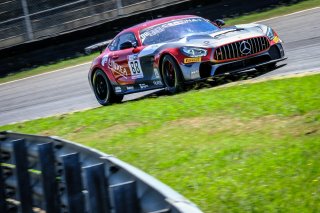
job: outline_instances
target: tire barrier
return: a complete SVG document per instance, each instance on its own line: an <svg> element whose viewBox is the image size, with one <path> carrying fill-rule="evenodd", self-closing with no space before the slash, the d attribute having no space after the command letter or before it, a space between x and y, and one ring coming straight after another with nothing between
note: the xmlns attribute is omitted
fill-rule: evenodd
<svg viewBox="0 0 320 213"><path fill-rule="evenodd" d="M174 213L198 213L202 212L194 204L164 184L140 170L112 156L84 146L56 137L48 137L7 132L0 132L0 212L17 212L22 213L39 212L56 213L60 212L67 213L110 213L136 213L140 212L157 213L167 212Z"/></svg>
<svg viewBox="0 0 320 213"><path fill-rule="evenodd" d="M99 50L100 52L101 53L108 45L112 40L108 40L106 41L97 43L89 46L84 49L85 54L90 54L94 52L95 51Z"/></svg>

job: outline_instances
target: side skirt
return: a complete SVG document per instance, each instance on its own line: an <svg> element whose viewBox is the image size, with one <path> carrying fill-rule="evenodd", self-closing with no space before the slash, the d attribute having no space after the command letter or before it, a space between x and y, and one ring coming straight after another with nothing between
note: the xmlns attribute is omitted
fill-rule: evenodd
<svg viewBox="0 0 320 213"><path fill-rule="evenodd" d="M129 85L112 85L116 95L124 95L141 92L151 90L164 88L164 86L162 82L158 80L148 83L140 83Z"/></svg>

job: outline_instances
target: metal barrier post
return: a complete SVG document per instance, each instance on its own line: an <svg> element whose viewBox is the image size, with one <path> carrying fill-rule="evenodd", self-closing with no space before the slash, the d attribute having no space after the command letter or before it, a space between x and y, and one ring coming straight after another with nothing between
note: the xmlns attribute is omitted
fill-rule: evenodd
<svg viewBox="0 0 320 213"><path fill-rule="evenodd" d="M6 198L5 193L5 189L4 178L2 169L2 165L1 165L3 161L2 159L1 152L1 143L0 146L0 212L6 212L7 210Z"/></svg>
<svg viewBox="0 0 320 213"><path fill-rule="evenodd" d="M123 0L117 0L117 5L118 15L123 15L122 1Z"/></svg>
<svg viewBox="0 0 320 213"><path fill-rule="evenodd" d="M33 37L33 32L31 23L29 13L28 7L27 0L21 0L21 2L23 10L25 22L26 28L28 39L29 40L33 40L34 36Z"/></svg>
<svg viewBox="0 0 320 213"><path fill-rule="evenodd" d="M86 175L86 179L87 188L89 196L89 212L94 213L107 213L111 212L110 209L109 197L108 182L105 176L105 164L101 163L96 165L85 167L84 170Z"/></svg>
<svg viewBox="0 0 320 213"><path fill-rule="evenodd" d="M123 183L116 185L111 186L112 194L113 192L114 204L115 212L120 213L137 213L140 211L137 199L136 182L134 181L128 181L130 182Z"/></svg>
<svg viewBox="0 0 320 213"><path fill-rule="evenodd" d="M48 213L59 213L60 211L60 207L58 201L59 200L57 188L58 188L56 179L55 164L55 158L53 150L53 143L52 142L50 143L39 144L38 146L39 160L40 165L41 173L42 186L44 194L44 201L45 211Z"/></svg>
<svg viewBox="0 0 320 213"><path fill-rule="evenodd" d="M19 207L19 212L28 213L32 213L32 190L30 186L30 179L28 169L28 164L26 144L24 139L18 139L20 140L15 140L11 142L13 147L13 157L16 167L14 170L15 173L17 178L17 190L19 199L21 203Z"/></svg>
<svg viewBox="0 0 320 213"><path fill-rule="evenodd" d="M62 156L63 165L64 169L64 176L66 185L67 193L68 211L71 213L83 213L85 212L84 201L84 196L82 192L83 184L82 186L81 167L79 160L79 154L77 153L72 153L74 154L70 154Z"/></svg>

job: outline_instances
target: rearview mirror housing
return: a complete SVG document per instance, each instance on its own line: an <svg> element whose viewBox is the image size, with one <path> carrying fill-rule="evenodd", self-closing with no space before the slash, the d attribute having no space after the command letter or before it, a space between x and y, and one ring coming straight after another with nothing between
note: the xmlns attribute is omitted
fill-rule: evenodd
<svg viewBox="0 0 320 213"><path fill-rule="evenodd" d="M131 43L133 42L127 41L121 44L120 45L120 50L126 49L134 47L135 46Z"/></svg>
<svg viewBox="0 0 320 213"><path fill-rule="evenodd" d="M121 44L120 45L120 50L131 48L134 47L132 48L136 48L137 47L137 43L135 42L127 41Z"/></svg>
<svg viewBox="0 0 320 213"><path fill-rule="evenodd" d="M225 24L224 20L220 19L216 19L214 22L216 25L220 27L225 25Z"/></svg>

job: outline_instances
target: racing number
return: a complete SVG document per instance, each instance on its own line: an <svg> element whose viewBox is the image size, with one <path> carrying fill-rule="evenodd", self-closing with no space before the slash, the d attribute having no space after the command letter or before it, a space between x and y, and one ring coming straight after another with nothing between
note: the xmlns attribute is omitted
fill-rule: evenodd
<svg viewBox="0 0 320 213"><path fill-rule="evenodd" d="M132 72L133 75L136 75L141 73L141 71L139 67L139 63L136 59L135 61L130 61L130 65Z"/></svg>
<svg viewBox="0 0 320 213"><path fill-rule="evenodd" d="M138 74L139 73L142 71L139 69L139 65L138 61L134 61L135 68Z"/></svg>
<svg viewBox="0 0 320 213"><path fill-rule="evenodd" d="M140 63L139 59L135 56L129 56L128 65L129 63L129 68L131 72L131 75L133 79L142 78L144 77L142 72Z"/></svg>

